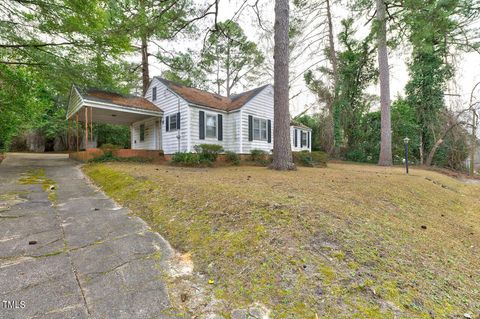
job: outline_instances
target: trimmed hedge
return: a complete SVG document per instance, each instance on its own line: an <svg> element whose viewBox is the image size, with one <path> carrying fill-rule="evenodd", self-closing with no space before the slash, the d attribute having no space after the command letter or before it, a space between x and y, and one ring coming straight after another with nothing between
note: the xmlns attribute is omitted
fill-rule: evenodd
<svg viewBox="0 0 480 319"><path fill-rule="evenodd" d="M211 166L217 159L219 155L223 150L223 148L221 145L213 144L201 144L194 146L195 152L177 152L173 155L171 163L184 166Z"/></svg>
<svg viewBox="0 0 480 319"><path fill-rule="evenodd" d="M257 149L252 149L250 153L250 160L254 162L258 165L267 166L271 161L271 157L269 153L263 150Z"/></svg>
<svg viewBox="0 0 480 319"><path fill-rule="evenodd" d="M198 153L184 152L176 152L172 157L172 163L184 166L199 166L201 163L200 156Z"/></svg>
<svg viewBox="0 0 480 319"><path fill-rule="evenodd" d="M295 164L302 166L313 167L326 167L328 159L328 154L324 152L318 151L311 151L313 152L305 151L302 151L298 152L293 152L293 157Z"/></svg>
<svg viewBox="0 0 480 319"><path fill-rule="evenodd" d="M194 146L195 152L199 154L200 158L201 161L213 163L217 160L218 156L222 151L223 153L223 148L221 145L213 144L199 144L201 145L196 145Z"/></svg>
<svg viewBox="0 0 480 319"><path fill-rule="evenodd" d="M225 161L234 165L239 165L240 163L240 157L237 153L230 151L226 151L225 154Z"/></svg>

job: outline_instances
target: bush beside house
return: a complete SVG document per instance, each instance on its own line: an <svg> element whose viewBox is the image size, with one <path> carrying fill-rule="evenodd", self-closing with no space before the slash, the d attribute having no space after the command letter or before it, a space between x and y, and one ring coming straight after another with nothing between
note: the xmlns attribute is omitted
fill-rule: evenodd
<svg viewBox="0 0 480 319"><path fill-rule="evenodd" d="M328 159L328 154L324 152L318 151L309 152L307 151L303 151L299 152L293 152L293 157L295 164L302 166L311 167L326 167L326 166Z"/></svg>
<svg viewBox="0 0 480 319"><path fill-rule="evenodd" d="M178 152L173 155L171 162L175 165L194 167L203 166L212 166L220 156L224 162L233 165L240 165L242 158L242 156L234 152L228 151L221 155L223 151L222 146L214 144L203 144L195 146L196 152ZM318 151L311 152L307 151L303 151L299 152L292 152L294 161L298 166L313 167L325 167L328 159L328 154L324 152ZM249 163L258 166L268 166L272 160L272 155L263 150L257 149L252 149L248 157L243 157L245 163Z"/></svg>
<svg viewBox="0 0 480 319"><path fill-rule="evenodd" d="M172 159L172 163L177 165L188 166L211 166L217 159L220 153L223 152L223 148L221 145L213 144L202 144L194 146L195 152L178 152L173 155Z"/></svg>

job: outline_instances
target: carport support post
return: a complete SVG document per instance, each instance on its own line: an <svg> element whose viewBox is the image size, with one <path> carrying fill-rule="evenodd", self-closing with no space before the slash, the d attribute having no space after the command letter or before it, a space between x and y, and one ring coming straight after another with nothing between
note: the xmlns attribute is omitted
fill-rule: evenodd
<svg viewBox="0 0 480 319"><path fill-rule="evenodd" d="M79 126L78 111L76 114L76 144L77 152L79 152Z"/></svg>
<svg viewBox="0 0 480 319"><path fill-rule="evenodd" d="M94 108L90 107L90 138L93 145L93 112L92 114L93 109Z"/></svg>
<svg viewBox="0 0 480 319"><path fill-rule="evenodd" d="M88 140L88 107L85 107L85 150L87 150Z"/></svg>
<svg viewBox="0 0 480 319"><path fill-rule="evenodd" d="M70 123L68 117L67 120L67 124L66 122L67 126L67 151L69 150L70 140Z"/></svg>

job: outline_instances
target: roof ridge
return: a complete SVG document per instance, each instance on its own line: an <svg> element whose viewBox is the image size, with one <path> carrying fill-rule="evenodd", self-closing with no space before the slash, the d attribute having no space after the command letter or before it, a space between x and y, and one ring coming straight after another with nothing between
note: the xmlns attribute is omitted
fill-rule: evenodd
<svg viewBox="0 0 480 319"><path fill-rule="evenodd" d="M221 95L216 93L190 86L186 85L166 79L160 76L155 76L153 77L163 82L167 82L174 85L179 86L190 89L192 89L206 93L226 99L230 100L232 103L234 98L238 98L241 95L243 95L259 89L263 89L271 84L266 84L243 92L232 95L229 97Z"/></svg>

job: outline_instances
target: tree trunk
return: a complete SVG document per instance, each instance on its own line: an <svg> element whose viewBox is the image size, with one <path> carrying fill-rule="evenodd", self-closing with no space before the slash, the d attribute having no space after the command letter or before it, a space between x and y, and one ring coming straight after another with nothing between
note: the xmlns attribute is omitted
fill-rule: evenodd
<svg viewBox="0 0 480 319"><path fill-rule="evenodd" d="M436 142L430 151L425 162L426 167L427 166L431 166L433 159L434 156L437 150L441 145L444 141L442 137L441 139L437 140Z"/></svg>
<svg viewBox="0 0 480 319"><path fill-rule="evenodd" d="M149 73L148 51L148 44L147 33L143 34L141 40L142 42L141 46L142 64L142 81L143 95L145 95L149 85L150 80Z"/></svg>
<svg viewBox="0 0 480 319"><path fill-rule="evenodd" d="M443 143L445 138L449 132L457 126L463 123L459 122L455 121L455 122L449 125L443 132L430 151L425 162L426 167L427 166L431 166L433 159L434 156L437 150Z"/></svg>
<svg viewBox="0 0 480 319"><path fill-rule="evenodd" d="M218 59L217 58L216 64L216 70L217 88L217 94L220 95L221 95L221 91L220 74L220 63ZM215 53L216 57L218 57L218 45L216 42L215 47Z"/></svg>
<svg viewBox="0 0 480 319"><path fill-rule="evenodd" d="M289 23L289 4L288 0L275 0L275 7L274 45L274 144L272 168L278 170L286 170L295 168L292 159L290 136L289 92L289 39L288 35Z"/></svg>
<svg viewBox="0 0 480 319"><path fill-rule="evenodd" d="M420 165L423 165L424 163L424 151L423 138L423 134L421 131L419 137L420 138L419 145L419 149Z"/></svg>
<svg viewBox="0 0 480 319"><path fill-rule="evenodd" d="M333 22L331 12L330 0L326 0L327 10L328 29L329 43L329 50L332 67L334 83L334 90L337 86L338 80L338 66L335 48L334 35L333 26Z"/></svg>
<svg viewBox="0 0 480 319"><path fill-rule="evenodd" d="M470 156L470 160L469 175L473 177L475 170L475 157L477 140L476 135L476 119L477 121L475 109L472 112L472 128L471 141Z"/></svg>
<svg viewBox="0 0 480 319"><path fill-rule="evenodd" d="M338 66L335 47L334 37L333 24L331 12L330 0L326 0L327 12L328 27L329 47L329 51L333 74L333 100L328 106L329 111L328 115L327 126L327 137L330 141L328 143L330 146L327 151L330 155L334 152L335 144L335 140L333 112L333 102L336 98L336 95L338 83Z"/></svg>
<svg viewBox="0 0 480 319"><path fill-rule="evenodd" d="M377 34L378 56L379 69L380 91L381 117L381 145L378 165L385 166L392 166L392 150L391 121L390 98L389 68L387 44L386 12L386 6L384 0L377 0L377 19L378 27Z"/></svg>
<svg viewBox="0 0 480 319"><path fill-rule="evenodd" d="M230 89L231 91L230 82L231 71L230 68L230 41L227 48L226 73L226 96L229 97L230 97Z"/></svg>

